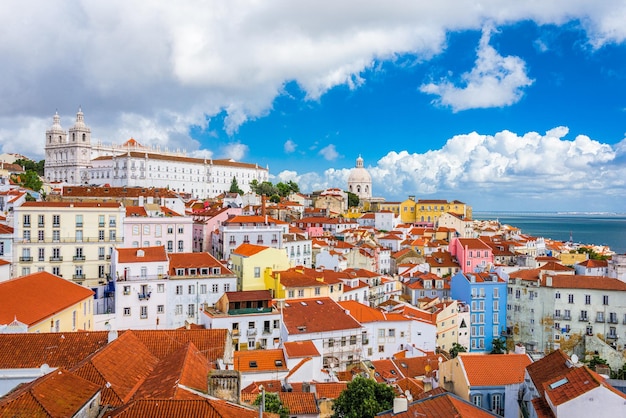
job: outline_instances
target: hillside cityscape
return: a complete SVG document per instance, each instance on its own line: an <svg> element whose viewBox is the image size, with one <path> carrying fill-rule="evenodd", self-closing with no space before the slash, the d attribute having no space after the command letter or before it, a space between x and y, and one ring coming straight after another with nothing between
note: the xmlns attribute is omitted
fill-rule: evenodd
<svg viewBox="0 0 626 418"><path fill-rule="evenodd" d="M626 256L604 244L552 239L494 219L476 219L471 202L424 197L409 190L403 201L390 201L373 195L372 177L359 154L346 183L304 194L295 181L272 183L270 168L251 161L191 157L182 151L144 145L133 137L118 145L94 140L81 108L72 127L63 128L59 113L52 115L50 127L41 134L46 159L34 162L27 156L5 153L0 159L0 417L136 417L179 416L234 417L354 417L379 416L540 417L623 416L626 406Z"/></svg>

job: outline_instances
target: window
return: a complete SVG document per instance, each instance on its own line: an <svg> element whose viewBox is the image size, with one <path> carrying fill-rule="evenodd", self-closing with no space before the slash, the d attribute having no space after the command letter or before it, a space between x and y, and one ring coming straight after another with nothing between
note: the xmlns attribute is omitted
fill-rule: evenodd
<svg viewBox="0 0 626 418"><path fill-rule="evenodd" d="M131 314L131 308L129 307L124 307L123 310L123 315L126 316L130 316Z"/></svg>
<svg viewBox="0 0 626 418"><path fill-rule="evenodd" d="M30 242L31 236L31 231L29 230L24 230L23 233L23 238L24 242Z"/></svg>
<svg viewBox="0 0 626 418"><path fill-rule="evenodd" d="M174 229L172 225L168 225L167 228L167 234L173 234L173 231Z"/></svg>
<svg viewBox="0 0 626 418"><path fill-rule="evenodd" d="M175 289L176 293L176 295L182 295L183 293L183 286L181 285L177 285Z"/></svg>
<svg viewBox="0 0 626 418"><path fill-rule="evenodd" d="M321 293L321 288L319 287L315 287L314 292L316 296L319 296Z"/></svg>
<svg viewBox="0 0 626 418"><path fill-rule="evenodd" d="M130 295L130 286L127 285L123 287L123 294L126 295Z"/></svg>
<svg viewBox="0 0 626 418"><path fill-rule="evenodd" d="M76 230L75 235L77 243L78 242L82 242L83 240L83 231L81 230Z"/></svg>
<svg viewBox="0 0 626 418"><path fill-rule="evenodd" d="M217 284L212 284L212 293L217 293L219 290L219 285Z"/></svg>
<svg viewBox="0 0 626 418"><path fill-rule="evenodd" d="M299 289L298 292L298 297L304 297L304 291L303 289Z"/></svg>
<svg viewBox="0 0 626 418"><path fill-rule="evenodd" d="M201 284L200 287L199 293L202 294L206 294L207 292L207 285L205 284Z"/></svg>
<svg viewBox="0 0 626 418"><path fill-rule="evenodd" d="M585 305L590 305L591 303L591 295L585 295Z"/></svg>
<svg viewBox="0 0 626 418"><path fill-rule="evenodd" d="M378 351L379 353L383 353L385 351L384 349L384 345L379 345L378 347Z"/></svg>
<svg viewBox="0 0 626 418"><path fill-rule="evenodd" d="M167 251L169 252L173 252L173 242L172 240L168 240L167 243Z"/></svg>
<svg viewBox="0 0 626 418"><path fill-rule="evenodd" d="M150 234L150 225L144 225L143 228L143 234L148 235Z"/></svg>
<svg viewBox="0 0 626 418"><path fill-rule="evenodd" d="M350 335L350 345L356 345L357 341L357 339L356 335L352 335L351 337Z"/></svg>
<svg viewBox="0 0 626 418"><path fill-rule="evenodd" d="M195 294L195 285L189 285L188 288L188 294Z"/></svg>
<svg viewBox="0 0 626 418"><path fill-rule="evenodd" d="M184 242L183 240L179 240L178 243L178 252L182 252L184 248Z"/></svg>
<svg viewBox="0 0 626 418"><path fill-rule="evenodd" d="M158 285L157 283L157 293L163 293L164 291L164 285L163 283L159 283Z"/></svg>
<svg viewBox="0 0 626 418"><path fill-rule="evenodd" d="M260 267L254 267L254 278L260 278Z"/></svg>
<svg viewBox="0 0 626 418"><path fill-rule="evenodd" d="M109 230L109 240L111 241L115 241L116 239L116 231L114 230Z"/></svg>
<svg viewBox="0 0 626 418"><path fill-rule="evenodd" d="M25 214L24 216L23 214L23 221L24 227L30 227L31 222L30 221L30 216L29 214Z"/></svg>
<svg viewBox="0 0 626 418"><path fill-rule="evenodd" d="M98 218L98 226L100 227L104 227L105 225L105 215L99 215Z"/></svg>
<svg viewBox="0 0 626 418"><path fill-rule="evenodd" d="M574 302L574 295L572 294L568 294L568 303L573 304Z"/></svg>
<svg viewBox="0 0 626 418"><path fill-rule="evenodd" d="M81 214L77 214L75 217L75 223L77 228L79 228L83 227L83 215Z"/></svg>
<svg viewBox="0 0 626 418"><path fill-rule="evenodd" d="M607 295L603 295L603 305L608 305L609 303L609 296Z"/></svg>
<svg viewBox="0 0 626 418"><path fill-rule="evenodd" d="M225 283L223 286L224 290L224 292L229 292L230 290L230 285L229 283Z"/></svg>
<svg viewBox="0 0 626 418"><path fill-rule="evenodd" d="M116 225L116 216L112 215L110 215L109 218L109 226L111 227L115 227Z"/></svg>
<svg viewBox="0 0 626 418"><path fill-rule="evenodd" d="M38 215L38 225L39 227L43 227L45 224L44 219L45 219L44 215Z"/></svg>
<svg viewBox="0 0 626 418"><path fill-rule="evenodd" d="M55 227L59 227L60 225L60 215L54 215L52 216L53 226Z"/></svg>
<svg viewBox="0 0 626 418"><path fill-rule="evenodd" d="M493 412L499 415L503 415L504 413L502 398L502 394L492 394L491 397L491 408Z"/></svg>
<svg viewBox="0 0 626 418"><path fill-rule="evenodd" d="M183 226L179 226L178 229L178 233L180 234L184 233L184 228Z"/></svg>
<svg viewBox="0 0 626 418"><path fill-rule="evenodd" d="M560 292L556 292L555 295L555 299L560 299L561 297L561 296Z"/></svg>
<svg viewBox="0 0 626 418"><path fill-rule="evenodd" d="M182 315L182 304L177 304L175 307L175 315Z"/></svg>
<svg viewBox="0 0 626 418"><path fill-rule="evenodd" d="M139 225L133 225L132 228L132 235L139 235L139 229L140 231Z"/></svg>
<svg viewBox="0 0 626 418"><path fill-rule="evenodd" d="M148 307L146 306L140 306L140 318L143 319L147 319L148 317Z"/></svg>
<svg viewBox="0 0 626 418"><path fill-rule="evenodd" d="M273 329L278 329L279 327L279 320L273 320Z"/></svg>
<svg viewBox="0 0 626 418"><path fill-rule="evenodd" d="M45 261L45 248L39 248L38 251L38 261Z"/></svg>
<svg viewBox="0 0 626 418"><path fill-rule="evenodd" d="M288 293L288 297L290 298L294 298L294 290L289 290Z"/></svg>
<svg viewBox="0 0 626 418"><path fill-rule="evenodd" d="M384 338L385 336L385 329L378 329L378 338Z"/></svg>
<svg viewBox="0 0 626 418"><path fill-rule="evenodd" d="M105 237L105 231L103 230L98 230L98 239L100 242L104 241Z"/></svg>
<svg viewBox="0 0 626 418"><path fill-rule="evenodd" d="M586 310L581 310L580 315L580 320L583 321L587 321L588 319L588 314Z"/></svg>
<svg viewBox="0 0 626 418"><path fill-rule="evenodd" d="M392 338L395 338L395 329L389 329L388 332L388 336Z"/></svg>
<svg viewBox="0 0 626 418"><path fill-rule="evenodd" d="M164 305L157 305L157 313L159 314L163 314L164 312Z"/></svg>

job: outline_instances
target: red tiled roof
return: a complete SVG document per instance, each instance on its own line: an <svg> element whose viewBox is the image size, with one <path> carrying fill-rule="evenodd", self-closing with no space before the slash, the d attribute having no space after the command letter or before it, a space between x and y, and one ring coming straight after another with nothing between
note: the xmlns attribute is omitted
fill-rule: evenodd
<svg viewBox="0 0 626 418"><path fill-rule="evenodd" d="M256 418L260 415L257 410L230 403L225 401L212 399L192 400L149 399L147 400L136 400L121 408L106 415L117 418L187 418L192 417L215 418ZM275 414L266 412L262 415L267 418L278 416Z"/></svg>
<svg viewBox="0 0 626 418"><path fill-rule="evenodd" d="M244 302L251 301L270 300L272 299L271 294L269 290L251 290L249 291L225 292L229 302Z"/></svg>
<svg viewBox="0 0 626 418"><path fill-rule="evenodd" d="M601 276L566 275L553 275L555 276L544 275L542 279L542 286L548 286L549 276L551 279L552 284L548 287L559 288L569 288L586 289L603 290L626 291L626 283L616 278L612 278Z"/></svg>
<svg viewBox="0 0 626 418"><path fill-rule="evenodd" d="M407 411L395 414L391 411L381 413L376 417L411 418L417 416L427 418L456 417L454 418L493 418L494 415L466 401L451 393L443 393L415 401L409 405Z"/></svg>
<svg viewBox="0 0 626 418"><path fill-rule="evenodd" d="M16 319L25 324L32 326L68 308L92 297L94 293L92 290L76 284L47 272L39 272L13 279L0 283L0 324L8 324Z"/></svg>
<svg viewBox="0 0 626 418"><path fill-rule="evenodd" d="M226 274L230 271L208 252L193 252L191 253L171 253L168 255L169 259L169 267L171 274L175 273L175 269L180 268L195 268L218 267L223 271L219 274Z"/></svg>
<svg viewBox="0 0 626 418"><path fill-rule="evenodd" d="M238 246L231 254L240 255L245 257L249 257L259 253L269 248L270 247L260 245L250 244L245 243Z"/></svg>
<svg viewBox="0 0 626 418"><path fill-rule="evenodd" d="M86 208L95 208L99 207L106 208L119 208L121 203L111 202L63 202L41 201L27 201L22 204L22 207L44 208L53 207L63 207Z"/></svg>
<svg viewBox="0 0 626 418"><path fill-rule="evenodd" d="M311 298L307 299L295 299L286 301L283 310L283 320L289 334L296 335L304 333L313 333L329 331L356 329L360 329L361 325L353 318L349 315L345 313L343 308L330 298Z"/></svg>
<svg viewBox="0 0 626 418"><path fill-rule="evenodd" d="M315 414L319 414L319 408L318 408L314 393L306 392L279 392L279 396L282 403L289 411L289 415Z"/></svg>
<svg viewBox="0 0 626 418"><path fill-rule="evenodd" d="M269 349L267 350L257 350L235 351L234 356L234 369L242 372L263 372L288 371L282 349Z"/></svg>
<svg viewBox="0 0 626 418"><path fill-rule="evenodd" d="M0 417L57 417L74 416L95 397L99 390L99 386L64 369L58 369L22 386L0 399Z"/></svg>
<svg viewBox="0 0 626 418"><path fill-rule="evenodd" d="M532 362L529 356L525 354L493 354L489 355L461 353L458 357L459 361L464 369L469 382L470 387L506 385L523 382L526 368Z"/></svg>
<svg viewBox="0 0 626 418"><path fill-rule="evenodd" d="M305 341L301 341L285 342L283 346L286 353L287 357L291 358L314 357L319 357L320 353L311 340L307 340Z"/></svg>
<svg viewBox="0 0 626 418"><path fill-rule="evenodd" d="M121 263L156 262L162 261L164 262L168 260L168 257L164 246L156 246L152 247L126 248L117 248L118 256L118 262Z"/></svg>
<svg viewBox="0 0 626 418"><path fill-rule="evenodd" d="M348 388L346 382L320 382L315 384L315 388L318 399L334 399L338 398L342 391Z"/></svg>

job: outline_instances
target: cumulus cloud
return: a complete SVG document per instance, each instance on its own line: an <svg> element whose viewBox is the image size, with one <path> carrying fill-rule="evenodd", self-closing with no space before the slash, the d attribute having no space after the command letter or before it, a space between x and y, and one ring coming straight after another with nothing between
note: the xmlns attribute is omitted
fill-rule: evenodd
<svg viewBox="0 0 626 418"><path fill-rule="evenodd" d="M439 105L450 107L455 111L479 108L499 107L512 105L520 100L523 94L523 88L530 86L534 82L527 76L525 62L518 57L510 56L502 57L489 43L492 28L488 25L483 31L477 52L477 57L474 68L469 72L462 74L459 86L452 82L445 79L437 83L424 84L419 88L422 92L438 96L434 102Z"/></svg>
<svg viewBox="0 0 626 418"><path fill-rule="evenodd" d="M372 177L374 194L392 199L404 200L410 194L416 194L424 198L435 195L441 198L460 199L479 207L485 198L495 199L491 207L497 207L498 201L516 204L525 210L532 210L532 203L547 199L561 205L576 198L577 209L593 204L594 195L606 199L606 194L623 195L626 182L626 138L613 147L580 134L573 139L566 139L569 132L567 127L556 127L543 134L529 132L521 135L505 130L492 135L485 135L474 132L450 138L442 148L421 154L404 151L393 151L382 157L375 166L368 169ZM298 174L291 172L291 178L297 178L303 192L330 187L346 187L350 169L324 171L323 176L314 173Z"/></svg>
<svg viewBox="0 0 626 418"><path fill-rule="evenodd" d="M297 144L290 139L284 143L284 152L288 154L295 152L296 148L297 148Z"/></svg>
<svg viewBox="0 0 626 418"><path fill-rule="evenodd" d="M336 160L339 156L339 153L338 153L334 144L329 144L329 145L321 149L318 153L320 155L326 160L328 161L332 161Z"/></svg>
<svg viewBox="0 0 626 418"><path fill-rule="evenodd" d="M552 2L518 1L508 4L493 0L476 3L454 0L442 0L437 3L393 0L382 3L347 0L340 2L323 0L294 2L285 0L262 2L247 0L216 1L206 4L191 0L138 2L115 0L104 2L21 2L11 0L0 2L0 14L7 17L0 29L0 54L5 65L0 66L0 146L5 151L28 153L34 158L44 157L41 145L42 127L48 127L55 109L68 116L82 104L93 131L105 142L117 142L130 134L155 145L193 150L201 145L189 140L185 123L205 127L207 118L225 111L224 131L232 137L244 122L265 116L287 81L299 84L309 100L317 100L330 89L342 85L356 90L368 82L364 74L378 63L408 54L422 63L444 50L449 31L479 30L487 20L498 26L531 19L540 24L561 24L578 19L588 32L590 44L598 48L610 42L621 42L626 38L625 2L591 2L583 0L561 0ZM489 45L481 46L482 59L465 79L466 87L459 88L449 82L433 83L427 90L439 96L442 104L458 109L511 103L519 99L520 91L527 83L521 61L513 57L501 57ZM497 101L489 100L485 91L496 96ZM471 101L472 92L483 102Z"/></svg>
<svg viewBox="0 0 626 418"><path fill-rule="evenodd" d="M217 156L218 158L222 158L231 159L237 161L242 161L247 153L248 151L248 146L244 144L238 142L234 142L226 145L221 150L222 156Z"/></svg>

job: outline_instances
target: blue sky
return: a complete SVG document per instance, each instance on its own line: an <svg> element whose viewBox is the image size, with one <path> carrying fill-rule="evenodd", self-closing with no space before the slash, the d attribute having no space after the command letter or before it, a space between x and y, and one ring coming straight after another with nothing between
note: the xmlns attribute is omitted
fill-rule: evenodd
<svg viewBox="0 0 626 418"><path fill-rule="evenodd" d="M479 210L561 210L626 212L626 27L626 2L553 1L543 5L533 1L503 2L492 0L472 2L449 0L423 5L412 1L368 2L268 2L236 1L205 4L192 1L151 3L114 1L102 4L78 1L52 6L44 2L26 6L11 0L0 5L0 14L13 17L0 31L0 51L6 59L0 75L0 145L4 152L19 152L36 159L43 158L43 135L57 109L65 129L69 128L80 105L95 139L118 144L131 137L147 145L184 149L195 156L226 157L268 166L274 182L295 180L305 192L330 187L346 187L347 175L360 154L373 177L373 195L398 202L410 195L425 199L459 199Z"/></svg>

